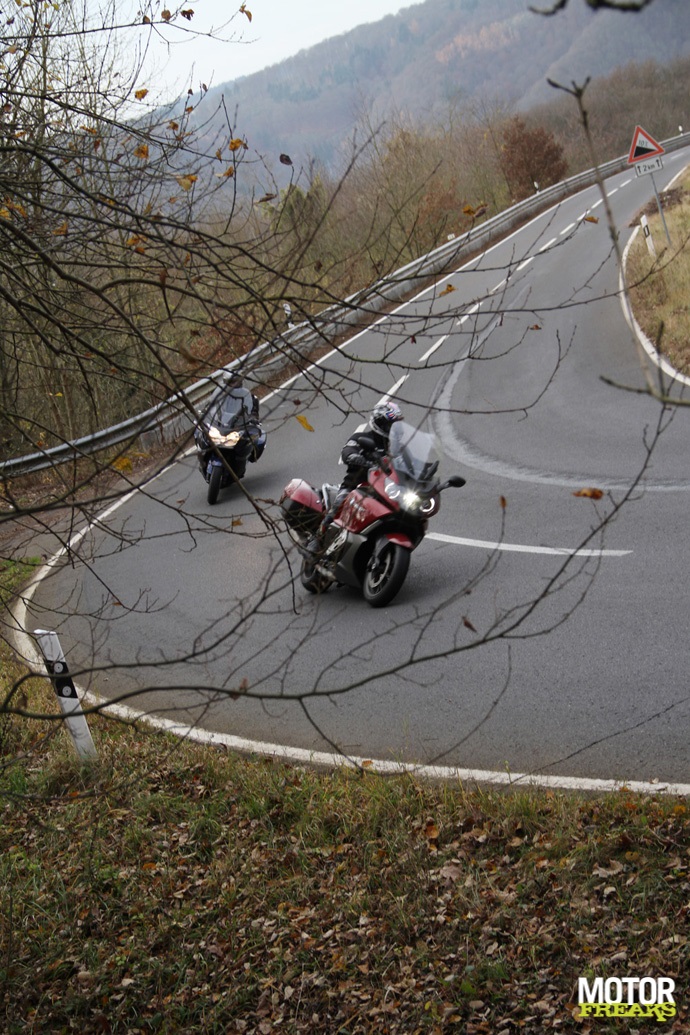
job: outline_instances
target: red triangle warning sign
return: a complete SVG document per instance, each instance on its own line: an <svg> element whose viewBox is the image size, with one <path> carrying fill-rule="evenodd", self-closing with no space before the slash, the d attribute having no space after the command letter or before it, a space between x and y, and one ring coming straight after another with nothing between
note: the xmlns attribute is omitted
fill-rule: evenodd
<svg viewBox="0 0 690 1035"><path fill-rule="evenodd" d="M664 148L648 133L642 127L637 126L635 130L628 158L628 163L631 164L641 160L660 155L665 153Z"/></svg>

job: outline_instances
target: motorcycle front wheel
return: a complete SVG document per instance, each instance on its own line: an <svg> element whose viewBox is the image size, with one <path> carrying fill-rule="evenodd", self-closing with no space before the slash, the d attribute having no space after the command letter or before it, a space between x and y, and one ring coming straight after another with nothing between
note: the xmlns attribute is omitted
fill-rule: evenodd
<svg viewBox="0 0 690 1035"><path fill-rule="evenodd" d="M208 505L214 505L217 501L221 484L223 469L220 465L213 465L208 483L207 498Z"/></svg>
<svg viewBox="0 0 690 1035"><path fill-rule="evenodd" d="M364 599L373 607L380 607L385 606L396 596L403 584L409 567L410 557L410 551L394 543L388 543L378 554L369 561L365 572L362 588Z"/></svg>

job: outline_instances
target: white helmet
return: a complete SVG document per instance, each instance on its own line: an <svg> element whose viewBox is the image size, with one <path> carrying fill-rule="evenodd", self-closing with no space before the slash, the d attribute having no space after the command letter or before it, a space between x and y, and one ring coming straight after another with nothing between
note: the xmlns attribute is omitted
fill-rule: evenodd
<svg viewBox="0 0 690 1035"><path fill-rule="evenodd" d="M395 422L403 420L403 415L399 406L395 402L390 401L377 404L372 411L369 423L371 430L378 434L388 438L391 426Z"/></svg>

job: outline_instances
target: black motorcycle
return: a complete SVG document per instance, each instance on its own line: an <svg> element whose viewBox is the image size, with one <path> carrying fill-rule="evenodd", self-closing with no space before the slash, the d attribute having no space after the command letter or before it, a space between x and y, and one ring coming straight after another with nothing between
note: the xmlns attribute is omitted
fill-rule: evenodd
<svg viewBox="0 0 690 1035"><path fill-rule="evenodd" d="M221 386L214 392L195 429L194 436L200 469L208 485L207 500L210 506L216 503L221 489L234 484L245 476L247 462L257 462L265 449L266 435L257 417L258 403L250 391L242 387Z"/></svg>

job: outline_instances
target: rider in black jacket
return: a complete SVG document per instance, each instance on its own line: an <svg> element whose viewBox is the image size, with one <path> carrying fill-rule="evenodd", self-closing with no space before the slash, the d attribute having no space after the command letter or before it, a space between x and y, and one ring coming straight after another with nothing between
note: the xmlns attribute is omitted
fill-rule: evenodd
<svg viewBox="0 0 690 1035"><path fill-rule="evenodd" d="M387 401L376 405L372 411L368 425L364 431L355 433L348 439L341 453L341 458L347 469L338 492L323 518L316 534L306 546L311 553L317 553L321 551L326 530L336 516L350 491L363 481L369 468L378 464L388 449L390 428L394 422L402 420L403 416L399 406L395 402ZM375 444L372 449L370 445L372 438Z"/></svg>

